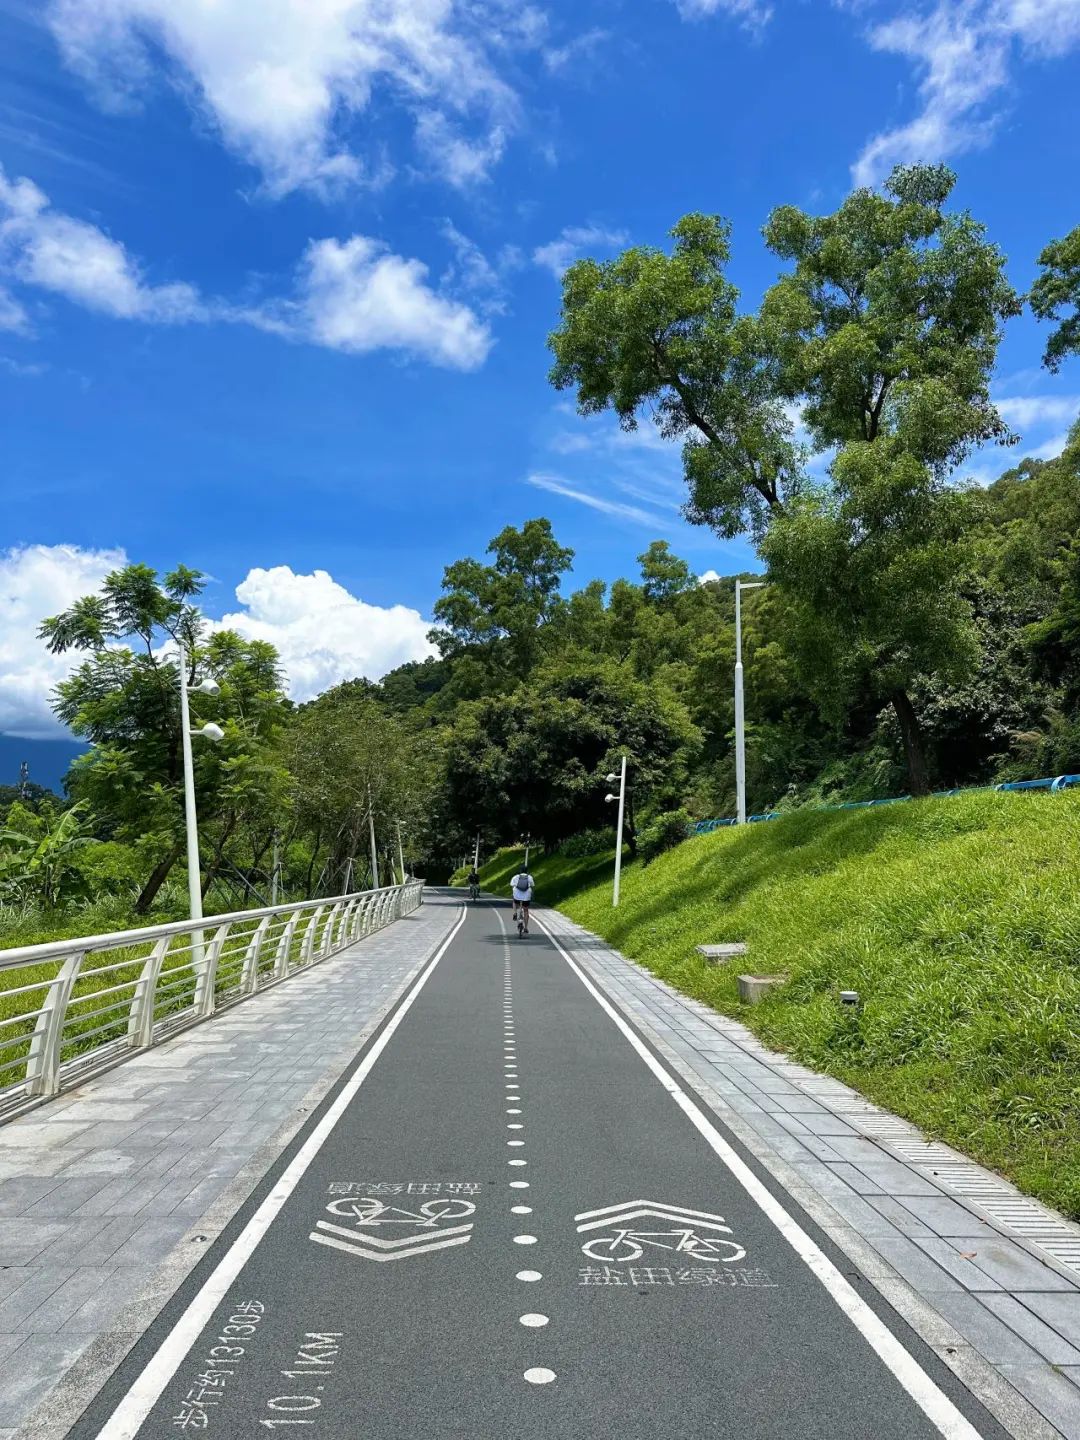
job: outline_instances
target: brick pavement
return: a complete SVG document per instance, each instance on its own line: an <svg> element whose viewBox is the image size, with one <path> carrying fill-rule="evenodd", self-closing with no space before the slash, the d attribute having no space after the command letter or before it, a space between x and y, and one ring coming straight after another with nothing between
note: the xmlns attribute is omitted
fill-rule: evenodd
<svg viewBox="0 0 1080 1440"><path fill-rule="evenodd" d="M0 1127L0 1440L7 1440L133 1302L144 1300L137 1326L158 1308L267 1169L318 1099L351 1060L363 1039L452 926L458 905L437 899L311 970L300 973Z"/></svg>

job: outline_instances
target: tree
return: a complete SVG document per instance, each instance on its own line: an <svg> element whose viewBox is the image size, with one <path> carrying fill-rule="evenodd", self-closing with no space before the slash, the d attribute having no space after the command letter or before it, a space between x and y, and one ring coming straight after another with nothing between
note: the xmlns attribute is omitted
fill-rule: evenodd
<svg viewBox="0 0 1080 1440"><path fill-rule="evenodd" d="M67 900L86 894L85 879L77 864L78 851L90 843L92 824L81 801L63 811L44 803L36 812L17 801L10 807L6 827L0 831L0 897L31 901L50 909Z"/></svg>
<svg viewBox="0 0 1080 1440"><path fill-rule="evenodd" d="M723 272L730 257L729 224L717 215L689 214L674 227L672 255L650 247L634 247L611 261L579 260L564 274L561 323L548 339L555 358L549 377L557 389L576 388L579 413L589 415L613 408L625 430L635 430L643 407L651 410L663 436L684 441L683 464L690 491L687 516L729 538L746 531L760 537L770 515L799 484L801 455L777 387L776 367L755 317L736 314L738 292Z"/></svg>
<svg viewBox="0 0 1080 1440"><path fill-rule="evenodd" d="M1045 366L1055 373L1069 354L1080 354L1080 224L1063 238L1052 242L1039 254L1038 263L1043 269L1032 288L1029 298L1033 313L1040 319L1059 321L1057 328L1049 335L1043 360ZM1071 307L1072 314L1061 314L1067 307Z"/></svg>
<svg viewBox="0 0 1080 1440"><path fill-rule="evenodd" d="M570 569L574 552L556 543L548 519L529 520L518 530L508 525L489 545L488 552L496 557L490 566L473 559L461 559L445 569L442 585L444 593L436 602L433 613L440 624L429 633L443 657L480 657L488 674L498 671L520 678L534 667L541 652L544 628L554 613L561 575Z"/></svg>
<svg viewBox="0 0 1080 1440"><path fill-rule="evenodd" d="M200 828L208 842L203 891L227 867L226 850L250 823L259 824L264 833L259 843L265 850L274 826L271 815L283 802L282 776L271 755L275 732L284 715L277 656L272 646L224 631L203 639L203 624L193 602L204 586L201 573L180 565L160 582L153 568L133 564L108 574L98 594L81 598L70 609L43 622L40 633L54 654L78 649L88 656L56 690L53 711L78 735L92 741L92 750L74 762L68 782L71 795L89 803L106 835L143 846L152 865L134 909L146 913L182 852L184 828L180 721L176 659L166 653L170 641L184 643L190 686L209 673L222 687L211 703L193 693L193 712L212 703L212 717L226 732L219 746L197 746L194 759Z"/></svg>
<svg viewBox="0 0 1080 1440"><path fill-rule="evenodd" d="M805 651L822 693L837 699L863 683L891 702L900 726L913 794L926 794L930 787L923 736L910 693L920 675L934 675L959 684L978 664L977 635L964 587L975 506L949 483L950 471L980 442L1011 439L988 394L1003 320L1019 312L1019 301L1004 276L1004 258L969 214L943 211L956 179L944 166L908 166L895 169L882 195L859 189L832 215L814 218L790 206L774 211L764 231L769 248L795 266L765 297L761 316L778 359L781 389L802 408L803 421L817 449L835 451L827 481L808 490L771 527L761 549L773 574L803 613Z"/></svg>

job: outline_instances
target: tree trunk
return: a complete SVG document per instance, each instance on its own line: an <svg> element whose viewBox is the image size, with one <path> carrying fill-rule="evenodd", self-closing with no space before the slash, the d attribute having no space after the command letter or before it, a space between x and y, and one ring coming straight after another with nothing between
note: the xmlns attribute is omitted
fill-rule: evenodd
<svg viewBox="0 0 1080 1440"><path fill-rule="evenodd" d="M890 697L900 726L908 769L910 790L913 797L925 797L931 793L926 763L923 733L917 716L907 692L898 688Z"/></svg>
<svg viewBox="0 0 1080 1440"><path fill-rule="evenodd" d="M181 853L183 846L178 842L154 868L147 880L134 906L135 913L144 914L148 912L158 892L170 873Z"/></svg>
<svg viewBox="0 0 1080 1440"><path fill-rule="evenodd" d="M626 810L624 831L626 841L632 860L637 858L638 851L633 794L629 789L626 798Z"/></svg>

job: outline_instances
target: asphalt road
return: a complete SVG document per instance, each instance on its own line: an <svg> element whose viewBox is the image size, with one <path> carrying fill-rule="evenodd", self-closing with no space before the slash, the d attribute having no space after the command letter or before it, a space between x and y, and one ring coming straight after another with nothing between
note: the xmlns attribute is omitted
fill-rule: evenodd
<svg viewBox="0 0 1080 1440"><path fill-rule="evenodd" d="M730 1436L745 1440L968 1440L1005 1434L740 1146L539 928L524 941L512 934L506 906L475 905L266 1180L70 1433L77 1440L205 1434L225 1440L277 1434L319 1440L514 1440Z"/></svg>

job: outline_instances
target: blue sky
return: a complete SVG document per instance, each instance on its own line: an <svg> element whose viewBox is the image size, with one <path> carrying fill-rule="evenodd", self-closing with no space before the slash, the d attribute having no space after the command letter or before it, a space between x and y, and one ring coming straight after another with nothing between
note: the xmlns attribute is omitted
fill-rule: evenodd
<svg viewBox="0 0 1080 1440"><path fill-rule="evenodd" d="M625 574L651 538L668 538L700 572L743 568L752 556L680 521L679 459L647 427L628 438L605 418L582 422L547 383L545 337L557 318L559 269L577 254L663 241L671 224L692 208L725 213L735 227L732 276L752 305L777 273L759 229L776 203L832 209L854 183L877 183L896 160L949 158L961 174L956 198L986 222L1024 288L1043 244L1075 226L1080 114L1080 0L633 0L553 0L532 6L498 0L63 0L42 5L0 0L0 379L5 491L0 588L0 733L54 736L45 698L58 673L32 637L36 620L89 587L122 555L164 567L181 560L211 573L206 611L279 643L297 696L418 654L444 564L481 549L501 526L545 513L577 553L576 580ZM997 390L1029 453L1050 453L1080 407L1078 366L1051 377L1038 370L1044 335L1027 317L1008 330ZM985 455L973 466L990 479L1012 456Z"/></svg>

